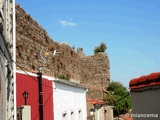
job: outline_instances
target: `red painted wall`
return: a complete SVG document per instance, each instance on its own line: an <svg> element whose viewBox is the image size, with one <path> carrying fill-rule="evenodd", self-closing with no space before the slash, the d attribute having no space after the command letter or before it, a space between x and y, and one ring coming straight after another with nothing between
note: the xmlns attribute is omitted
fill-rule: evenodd
<svg viewBox="0 0 160 120"><path fill-rule="evenodd" d="M24 99L22 94L25 90L26 91L29 93L27 101L27 105L30 105L31 107L31 120L39 120L39 103L38 98L39 100L38 85L38 81L37 77L35 77L31 78L31 77L25 74L17 73L16 72L16 77L17 77L16 81L17 85L17 107L23 105L24 105ZM43 78L43 104L44 120L53 120L54 117L52 116L54 115L53 110L53 96L52 81L50 81L46 79Z"/></svg>

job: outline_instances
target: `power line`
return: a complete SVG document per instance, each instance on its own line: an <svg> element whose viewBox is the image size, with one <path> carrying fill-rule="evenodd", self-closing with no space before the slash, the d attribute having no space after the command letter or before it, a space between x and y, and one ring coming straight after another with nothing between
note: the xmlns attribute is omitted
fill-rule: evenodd
<svg viewBox="0 0 160 120"><path fill-rule="evenodd" d="M22 69L22 67L17 64L12 58L11 61L8 62L12 62L17 66L28 76L33 80L37 82L39 81L33 77L26 72L26 71ZM48 88L51 88L52 90L51 94L49 96L46 100L43 107L43 103L42 106L42 110L44 106L46 105L50 98L53 94L53 87L51 85L51 87L44 84L40 84ZM1 48L1 53L2 53L4 57L6 57L4 52ZM43 111L42 111L42 115L40 116L43 116ZM35 119L37 116L36 114L36 116ZM42 75L40 76L42 77ZM42 79L43 79L44 78L42 78ZM42 98L43 100L43 97ZM43 119L43 118L42 117L42 119Z"/></svg>
<svg viewBox="0 0 160 120"><path fill-rule="evenodd" d="M39 100L42 100L39 107L39 110L41 110L39 111L40 113L37 114L34 119L36 119L38 115L38 114L40 115L40 119L42 119L43 120L43 115L44 113L43 113L43 109L47 103L49 102L49 100L53 94L53 87L48 86L41 83L40 84L48 88L50 88L52 89L52 91L48 98L46 99L45 103L43 104L43 97L40 98L39 96ZM19 65L17 65L17 63L14 60L12 60L22 71L26 73L26 75L28 75L29 77L32 78L34 81L38 82L38 80L34 78L35 78L28 74L25 70L23 70ZM42 74L41 74L41 80L42 80ZM42 96L42 91L40 91ZM41 82L42 82L42 81ZM40 88L39 88L40 89ZM41 88L42 89L42 88ZM40 112L41 111L41 112Z"/></svg>
<svg viewBox="0 0 160 120"><path fill-rule="evenodd" d="M12 60L24 73L30 77L37 82L38 82L38 80L31 76L24 70L18 65L17 64L14 60Z"/></svg>
<svg viewBox="0 0 160 120"><path fill-rule="evenodd" d="M114 104L116 105L117 103L118 102L122 100L130 95L130 93L128 93L128 94L124 96L116 101L115 102Z"/></svg>
<svg viewBox="0 0 160 120"><path fill-rule="evenodd" d="M38 80L34 78L30 75L24 70L23 70L21 66L19 66L12 58L11 61L13 61L24 73L37 82L38 82ZM51 88L53 89L54 88L43 84L42 85L46 87ZM1 50L4 56L6 57L4 51Z"/></svg>
<svg viewBox="0 0 160 120"><path fill-rule="evenodd" d="M49 103L49 100L52 96L53 95L53 91L52 91L49 96L46 100L43 105L44 108L47 103L48 101ZM38 117L39 113L37 113L33 120L34 120Z"/></svg>
<svg viewBox="0 0 160 120"><path fill-rule="evenodd" d="M24 70L23 69L22 67L17 64L14 60L12 60L23 72L35 81L37 82L39 81L30 75ZM53 88L53 87L48 86L44 84L41 84L46 87L54 89Z"/></svg>

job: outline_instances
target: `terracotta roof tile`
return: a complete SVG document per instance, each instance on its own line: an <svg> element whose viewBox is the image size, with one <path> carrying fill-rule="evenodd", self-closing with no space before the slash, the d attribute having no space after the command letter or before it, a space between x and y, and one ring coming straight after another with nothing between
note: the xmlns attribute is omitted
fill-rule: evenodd
<svg viewBox="0 0 160 120"><path fill-rule="evenodd" d="M127 120L132 120L132 117L128 117L124 115L119 115L122 119Z"/></svg>
<svg viewBox="0 0 160 120"><path fill-rule="evenodd" d="M88 98L87 99L87 103L94 104L104 104L104 101L103 100L99 100Z"/></svg>
<svg viewBox="0 0 160 120"><path fill-rule="evenodd" d="M129 85L131 88L134 84L135 86L138 82L138 79L140 78L135 78L131 80L130 80Z"/></svg>
<svg viewBox="0 0 160 120"><path fill-rule="evenodd" d="M160 72L154 72L156 73L152 73L148 75L142 76L138 78L133 78L135 79L130 80L129 85L130 89L136 89L145 87L150 86L160 85Z"/></svg>
<svg viewBox="0 0 160 120"><path fill-rule="evenodd" d="M160 72L155 72L157 73L151 73L148 78L148 80L151 80L156 79L160 76Z"/></svg>
<svg viewBox="0 0 160 120"><path fill-rule="evenodd" d="M141 76L138 80L139 83L145 82L148 78L148 75L144 76Z"/></svg>

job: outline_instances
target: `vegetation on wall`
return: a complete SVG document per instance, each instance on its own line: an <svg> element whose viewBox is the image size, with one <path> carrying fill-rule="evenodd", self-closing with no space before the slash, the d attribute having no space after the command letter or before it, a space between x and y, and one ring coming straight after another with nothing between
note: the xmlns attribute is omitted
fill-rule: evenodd
<svg viewBox="0 0 160 120"><path fill-rule="evenodd" d="M100 52L105 52L105 51L107 48L106 44L102 42L98 47L95 47L94 52L94 54L96 54Z"/></svg>
<svg viewBox="0 0 160 120"><path fill-rule="evenodd" d="M129 112L129 111L131 108L131 99L130 94L126 87L124 87L120 82L116 82L114 81L110 83L107 89L109 91L107 95L106 93L104 100L105 99L107 105L111 105L114 106L114 115L116 116L120 114L123 114Z"/></svg>
<svg viewBox="0 0 160 120"><path fill-rule="evenodd" d="M69 78L64 75L61 75L57 77L60 79L67 80L69 80Z"/></svg>

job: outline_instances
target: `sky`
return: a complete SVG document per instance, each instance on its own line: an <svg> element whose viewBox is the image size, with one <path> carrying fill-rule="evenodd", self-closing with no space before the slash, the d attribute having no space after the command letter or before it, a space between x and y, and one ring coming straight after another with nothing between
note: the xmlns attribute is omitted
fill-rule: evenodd
<svg viewBox="0 0 160 120"><path fill-rule="evenodd" d="M143 75L147 75L151 73L160 71L160 0L16 0L16 3L20 4L21 7L47 31L49 36L55 41L60 43L64 42L68 43L72 48L74 46L75 48L82 47L85 54L87 56L93 55L94 48L102 42L106 43L107 47L106 53L108 54L110 62L110 69L111 81L118 81L122 83L125 87L129 88L129 82L131 79L139 77Z"/></svg>

